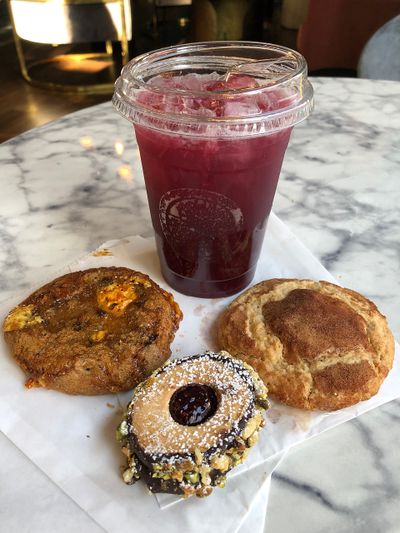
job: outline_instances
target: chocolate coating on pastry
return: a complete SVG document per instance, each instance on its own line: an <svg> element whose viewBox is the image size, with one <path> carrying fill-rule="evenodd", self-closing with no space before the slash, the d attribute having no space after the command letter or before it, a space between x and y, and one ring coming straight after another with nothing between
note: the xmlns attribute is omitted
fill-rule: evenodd
<svg viewBox="0 0 400 533"><path fill-rule="evenodd" d="M69 273L40 288L9 313L3 325L5 338L17 363L30 376L26 386L46 387L72 394L103 394L131 389L150 374L170 357L170 345L183 314L171 295L162 289L145 274L122 267L104 267Z"/></svg>
<svg viewBox="0 0 400 533"><path fill-rule="evenodd" d="M267 385L272 397L289 405L305 409L336 410L369 398L378 392L380 386L392 366L394 353L394 340L385 318L371 301L354 291L323 281L287 279L273 279L258 284L243 293L230 304L221 316L218 329L219 345L252 365Z"/></svg>
<svg viewBox="0 0 400 533"><path fill-rule="evenodd" d="M127 414L119 429L119 435L124 450L129 450L128 471L132 457L142 465L142 474L151 491L203 496L211 492L211 487L224 485L225 474L232 468L243 461L249 448L256 442L258 432L263 423L262 410L267 407L267 390L251 367L225 353L208 353L191 356L168 363L135 389L132 400L128 406Z"/></svg>

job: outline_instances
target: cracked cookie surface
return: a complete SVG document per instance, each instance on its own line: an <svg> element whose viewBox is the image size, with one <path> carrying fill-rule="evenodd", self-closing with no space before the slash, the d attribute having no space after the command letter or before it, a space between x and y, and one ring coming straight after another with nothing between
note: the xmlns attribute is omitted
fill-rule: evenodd
<svg viewBox="0 0 400 533"><path fill-rule="evenodd" d="M371 301L354 291L323 281L287 279L273 279L259 283L235 299L221 315L218 327L219 347L241 358L254 367L268 387L271 397L292 406L312 410L336 410L369 398L378 392L379 388L392 366L394 353L394 340L385 318Z"/></svg>

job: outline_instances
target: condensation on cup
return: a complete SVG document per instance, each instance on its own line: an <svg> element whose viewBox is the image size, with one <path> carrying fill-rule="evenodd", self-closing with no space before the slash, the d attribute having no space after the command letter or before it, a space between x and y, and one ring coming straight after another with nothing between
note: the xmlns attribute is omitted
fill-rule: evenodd
<svg viewBox="0 0 400 533"><path fill-rule="evenodd" d="M293 126L305 119L312 109L312 87L307 78L307 64L300 54L287 48L271 44L247 42L204 42L171 47L144 54L130 61L123 69L116 83L113 104L120 113L133 123L140 152L152 221L163 275L169 285L181 293L201 297L221 297L231 295L245 288L253 279L284 156Z"/></svg>

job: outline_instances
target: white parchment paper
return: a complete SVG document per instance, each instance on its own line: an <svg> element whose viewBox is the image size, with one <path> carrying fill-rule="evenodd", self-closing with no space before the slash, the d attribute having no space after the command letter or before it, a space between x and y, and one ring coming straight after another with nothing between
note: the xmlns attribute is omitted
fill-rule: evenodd
<svg viewBox="0 0 400 533"><path fill-rule="evenodd" d="M0 345L0 429L63 490L70 496L100 525L108 531L146 533L161 530L166 533L207 531L210 524L221 533L242 532L241 527L251 515L252 507L284 451L295 444L359 415L366 411L400 396L400 377L399 350L397 344L394 368L375 397L350 408L333 413L306 412L274 404L267 415L269 423L261 433L258 445L253 448L246 463L232 472L225 489L216 489L211 497L204 499L192 498L184 500L168 495L150 496L142 482L129 487L122 483L119 474L121 455L113 434L131 394L90 397L69 396L52 391L38 389L26 390L23 385L25 377L12 360L2 339ZM297 277L334 281L332 277L276 216L271 215L266 239L254 282L273 277ZM232 298L212 300L192 298L173 293L184 313L184 318L173 344L173 356L189 355L214 348L213 329L216 317ZM166 289L171 291L161 277L153 240L146 240L139 237L130 237L102 245L111 255L89 255L70 264L62 273L97 266L125 266L145 272ZM0 319L23 298L26 294L2 304ZM39 280L39 286L47 280Z"/></svg>
<svg viewBox="0 0 400 533"><path fill-rule="evenodd" d="M266 513L270 490L271 480L271 476L268 476L263 484L253 499L250 510L238 528L234 533L264 533L266 518Z"/></svg>

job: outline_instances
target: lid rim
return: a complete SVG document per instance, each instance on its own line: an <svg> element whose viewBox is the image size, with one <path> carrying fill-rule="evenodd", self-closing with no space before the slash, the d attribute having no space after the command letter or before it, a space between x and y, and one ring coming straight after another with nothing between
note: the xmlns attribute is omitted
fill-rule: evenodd
<svg viewBox="0 0 400 533"><path fill-rule="evenodd" d="M282 82L278 79L276 84L252 88L220 90L215 93L220 96L246 94L251 94L260 90L273 90L285 83L292 81L298 77L307 77L307 65L304 57L296 51L284 46L268 43L254 41L207 41L196 43L188 43L181 45L166 47L140 55L133 59L126 65L122 68L120 79L126 80L123 74L128 74L131 79L129 83L136 82L138 90L140 88L153 92L165 94L194 95L200 96L209 95L210 91L196 91L176 89L164 87L149 86L146 82L136 76L134 70L140 67L156 63L158 61L168 59L163 54L167 52L177 52L175 54L171 53L170 58L185 57L183 54L195 49L199 52L206 50L211 50L215 47L221 49L231 49L235 47L240 48L252 47L256 50L268 50L279 51L287 53L294 57L298 63L298 68L293 72L291 77ZM249 65L253 62L249 58Z"/></svg>
<svg viewBox="0 0 400 533"><path fill-rule="evenodd" d="M258 120L249 120L245 118L240 118L236 120L225 120L225 122L207 119L203 121L194 121L192 116L179 116L179 120L169 120L158 113L150 116L147 109L143 112L129 107L128 113L123 107L127 105L114 97L113 104L119 114L128 120L133 124L166 134L177 135L200 138L221 138L234 140L238 138L247 138L271 134L293 127L305 120L312 111L314 103L312 98L305 101L300 105L276 116L269 115L254 117ZM201 130L202 127L212 129L209 133ZM217 135L215 129L219 129Z"/></svg>
<svg viewBox="0 0 400 533"><path fill-rule="evenodd" d="M119 113L133 123L166 132L172 128L171 133L176 133L176 128L181 127L185 135L189 134L204 137L205 129L217 128L219 136L225 136L220 132L225 128L229 138L235 128L242 130L260 129L265 133L295 126L309 115L313 106L313 88L307 77L307 65L302 55L288 48L272 44L247 41L209 41L168 47L143 54L132 60L122 69L121 75L116 81L112 103ZM169 59L191 59L188 63L189 70L193 61L192 71L208 68L210 72L221 63L220 73L225 68L228 73L232 71L232 66L226 69L226 59L243 59L242 63L237 63L239 70L241 65L245 65L245 69L237 72L262 78L262 74L269 68L268 58L259 60L256 51L286 52L288 60L295 61L293 71L292 64L286 65L284 56L276 59L284 61L279 66L283 76L270 85L260 85L254 87L213 91L202 91L169 87L159 87L144 81L147 75L149 80L153 77L179 70L186 66L185 62L172 64L168 63ZM254 112L247 114L239 111L237 115L211 116L204 114L198 114L191 109L191 102L193 98L218 99L227 102L240 98L253 97L257 95L280 94L282 90L282 104L287 97L288 105L269 110ZM167 103L177 97L182 99L182 111L167 111L155 108L151 101L152 96ZM244 50L242 58L235 56L212 55L215 49L220 50L238 48L237 56ZM140 95L144 91L149 94L149 101L141 101ZM259 61L261 69L251 71L251 66ZM246 135L250 136L262 133L248 131ZM199 56L189 54L193 52L197 52ZM288 75L284 75L286 66ZM272 55L273 65L275 59Z"/></svg>

